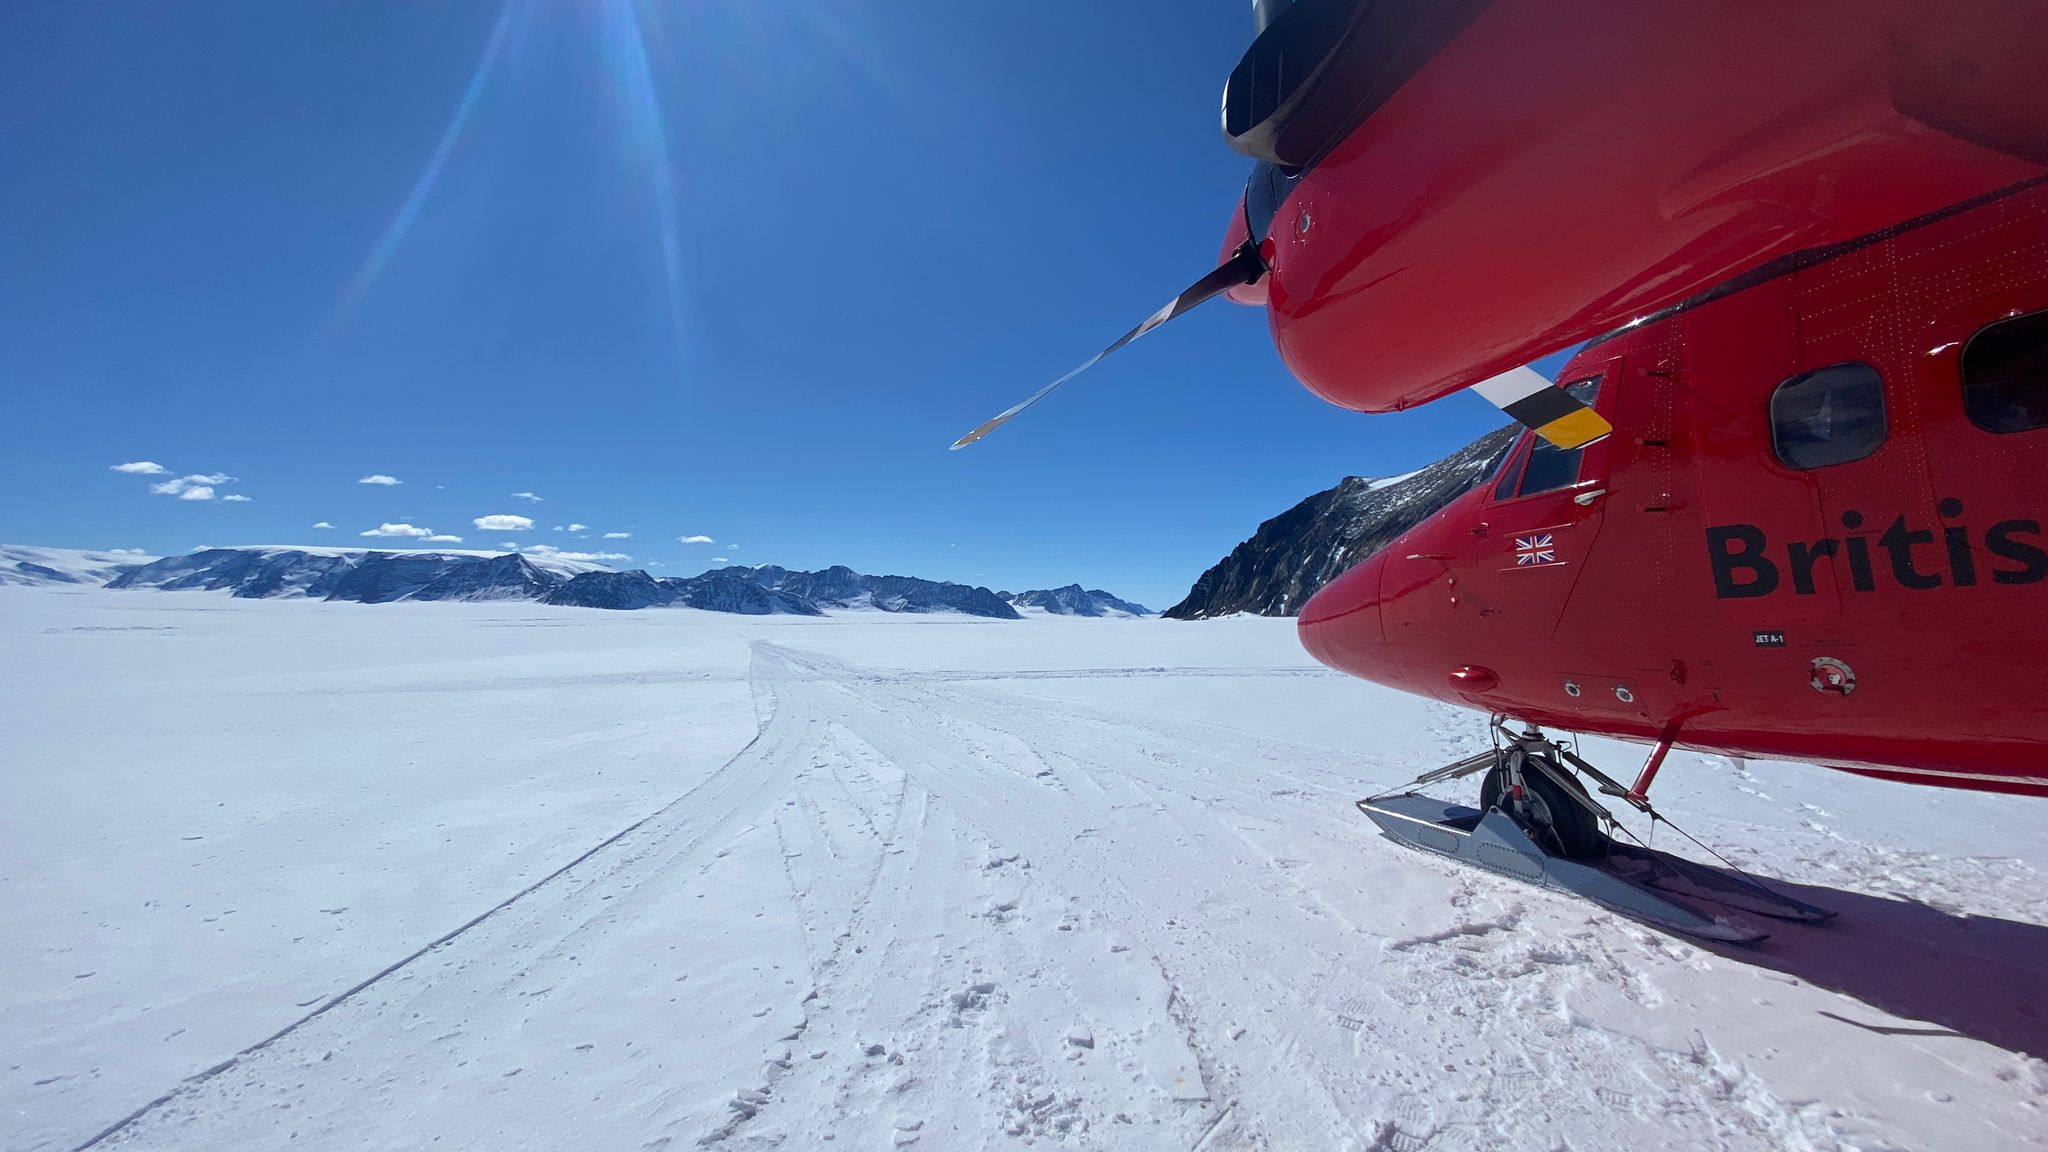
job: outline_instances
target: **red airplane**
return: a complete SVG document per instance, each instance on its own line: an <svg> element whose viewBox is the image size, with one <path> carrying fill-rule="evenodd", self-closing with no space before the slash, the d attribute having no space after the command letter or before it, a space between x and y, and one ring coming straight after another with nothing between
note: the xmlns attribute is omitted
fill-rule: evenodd
<svg viewBox="0 0 2048 1152"><path fill-rule="evenodd" d="M2034 0L1727 0L1683 6L1612 0L1260 0L1259 35L1226 86L1223 128L1232 145L1258 161L1216 269L1103 353L955 443L971 443L1120 346L1217 294L1266 308L1281 357L1310 390L1350 410L1394 412L1470 387L1529 427L1483 483L1315 594L1298 618L1305 648L1346 673L1492 714L1497 747L1417 782L1485 772L1477 810L1405 792L1359 805L1394 840L1589 897L1643 919L1722 940L1761 939L1747 924L1693 901L1809 921L1828 914L1731 875L1626 845L1582 782L1654 815L1645 795L1669 748L1810 761L1865 775L1944 787L2048 796L2048 670L2048 497L2032 472L2048 466L2048 69L2048 9ZM1654 744L1633 785L1620 784L1540 732L1542 725ZM1555 386L1520 365L1580 344Z"/></svg>

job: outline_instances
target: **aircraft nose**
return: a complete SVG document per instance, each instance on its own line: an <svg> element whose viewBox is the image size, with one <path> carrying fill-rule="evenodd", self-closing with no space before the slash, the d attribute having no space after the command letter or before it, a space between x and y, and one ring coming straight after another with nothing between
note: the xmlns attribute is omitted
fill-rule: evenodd
<svg viewBox="0 0 2048 1152"><path fill-rule="evenodd" d="M1382 576L1386 560L1383 552L1372 555L1337 578L1310 598L1298 618L1297 630L1304 648L1321 663L1343 672L1385 684L1393 680L1396 670L1385 637L1382 615Z"/></svg>

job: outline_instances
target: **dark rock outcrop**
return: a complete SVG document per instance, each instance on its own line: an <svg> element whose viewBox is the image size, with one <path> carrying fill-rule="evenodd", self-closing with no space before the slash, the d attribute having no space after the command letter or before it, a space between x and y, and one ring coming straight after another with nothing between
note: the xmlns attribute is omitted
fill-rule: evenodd
<svg viewBox="0 0 2048 1152"><path fill-rule="evenodd" d="M871 590L871 579L843 565L836 565L826 569L813 572L793 572L775 568L756 569L748 575L762 586L801 596L819 605L843 608L863 605Z"/></svg>
<svg viewBox="0 0 2048 1152"><path fill-rule="evenodd" d="M1019 619L1019 615L1009 603L998 598L987 588L897 576L872 577L871 605L883 611L920 613L946 611L955 611L978 616L1003 619Z"/></svg>
<svg viewBox="0 0 2048 1152"><path fill-rule="evenodd" d="M1039 608L1051 614L1090 617L1101 617L1114 615L1147 616L1153 613L1141 604L1120 599L1103 590L1084 590L1079 584L1071 584L1062 588L1029 590L1008 598L1014 606Z"/></svg>
<svg viewBox="0 0 2048 1152"><path fill-rule="evenodd" d="M754 615L785 614L815 616L824 614L819 605L811 600L783 589L764 587L753 578L754 574L742 568L713 570L681 582L682 590L677 602L685 606L706 610Z"/></svg>
<svg viewBox="0 0 2048 1152"><path fill-rule="evenodd" d="M790 571L777 566L735 567L705 573L706 577L721 573L737 573L761 588L791 596L820 608L854 608L869 607L888 612L910 613L955 612L1000 619L1019 619L1015 608L987 588L898 576L868 576L841 565L814 572Z"/></svg>
<svg viewBox="0 0 2048 1152"><path fill-rule="evenodd" d="M224 590L239 598L269 598L287 596L325 598L366 553L311 552L292 549L215 548L158 560L115 578L106 585L113 589L155 588L163 591Z"/></svg>
<svg viewBox="0 0 2048 1152"><path fill-rule="evenodd" d="M679 580L657 580L644 571L627 572L595 571L581 573L550 589L541 598L542 602L553 605L628 610L669 606L677 601Z"/></svg>
<svg viewBox="0 0 2048 1152"><path fill-rule="evenodd" d="M823 611L808 599L756 584L748 568L715 569L691 578L653 578L643 571L583 573L550 590L542 599L548 604L621 610L675 606L727 613L754 615L786 614L816 616Z"/></svg>
<svg viewBox="0 0 2048 1152"><path fill-rule="evenodd" d="M1512 426L1492 432L1455 453L1408 476L1386 481L1352 476L1260 525L1257 532L1199 578L1185 599L1162 614L1173 619L1201 619L1239 613L1294 617L1316 590L1478 484L1520 431Z"/></svg>
<svg viewBox="0 0 2048 1152"><path fill-rule="evenodd" d="M165 591L227 591L237 598L304 598L381 603L403 600L491 600L536 599L568 578L572 570L540 565L520 555L422 551L337 550L261 547L208 549L178 557L168 557L121 574L106 585L116 589L152 588Z"/></svg>
<svg viewBox="0 0 2048 1152"><path fill-rule="evenodd" d="M480 566L484 562L430 553L399 553L369 552L335 579L325 598L332 601L353 601L372 604L392 602L409 598L427 586L466 566Z"/></svg>
<svg viewBox="0 0 2048 1152"><path fill-rule="evenodd" d="M15 562L14 570L22 575L40 583L76 584L85 582L78 576L30 561L23 560Z"/></svg>
<svg viewBox="0 0 2048 1152"><path fill-rule="evenodd" d="M571 577L538 567L523 555L508 553L494 557L452 567L420 587L409 598L415 600L491 601L506 600L538 600Z"/></svg>

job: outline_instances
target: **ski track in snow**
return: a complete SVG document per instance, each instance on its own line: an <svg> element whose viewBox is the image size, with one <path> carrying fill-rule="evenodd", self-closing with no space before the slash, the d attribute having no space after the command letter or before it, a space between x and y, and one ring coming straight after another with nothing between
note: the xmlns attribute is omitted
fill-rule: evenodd
<svg viewBox="0 0 2048 1152"><path fill-rule="evenodd" d="M2024 1148L2048 1146L2048 1065L1570 901L1387 845L1350 806L1365 780L1393 781L1471 748L1481 726L1449 708L1407 701L1401 722L1420 729L1381 758L1271 734L1217 712L1196 720L1089 697L1092 680L1228 677L1229 665L1027 672L885 670L812 649L800 627L753 640L746 674L759 732L743 750L672 801L442 939L158 1097L35 1133L0 1131L8 1148L766 1148L1001 1148L1458 1150L1650 1147L1752 1149ZM1809 882L1858 871L1861 889L1965 906L1988 890L2042 916L2038 861L1970 861L1840 841L1823 811L1764 864L1807 863ZM1718 766L1745 793L1773 788L1764 766ZM1237 677L1319 676L1315 668L1245 666Z"/></svg>

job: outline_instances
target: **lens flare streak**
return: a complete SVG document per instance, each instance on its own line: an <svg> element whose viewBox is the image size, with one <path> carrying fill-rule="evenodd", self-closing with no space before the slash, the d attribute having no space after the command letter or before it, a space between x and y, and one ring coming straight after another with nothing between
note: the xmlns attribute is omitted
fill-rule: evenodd
<svg viewBox="0 0 2048 1152"><path fill-rule="evenodd" d="M680 366L687 354L679 227L677 221L675 183L669 154L667 127L656 91L644 27L635 0L606 0L603 10L604 43L612 81L625 110L630 148L647 171L659 227L662 265L671 331Z"/></svg>
<svg viewBox="0 0 2048 1152"><path fill-rule="evenodd" d="M626 148L635 168L644 173L657 224L667 319L679 366L687 360L688 349L681 236L677 207L676 179L668 142L668 130L654 76L656 56L650 50L649 33L660 34L636 0L599 0L595 6L606 71L623 122ZM459 101L413 187L343 292L335 319L364 298L390 266L418 220L507 55L516 55L534 7L534 0L503 0L492 30Z"/></svg>
<svg viewBox="0 0 2048 1152"><path fill-rule="evenodd" d="M429 159L407 197L348 286L342 302L345 307L361 299L391 262L433 191L434 185L474 114L499 59L521 6L520 0L505 0L481 57L456 108Z"/></svg>

